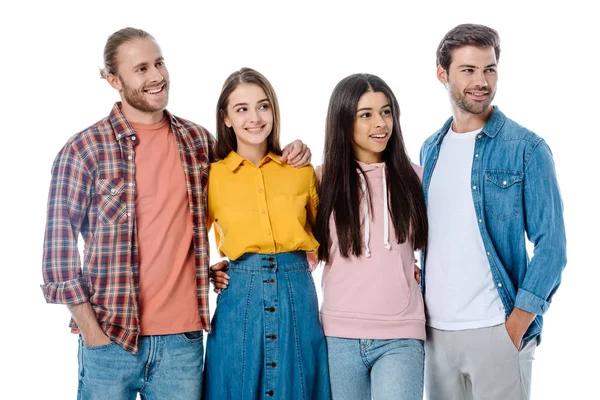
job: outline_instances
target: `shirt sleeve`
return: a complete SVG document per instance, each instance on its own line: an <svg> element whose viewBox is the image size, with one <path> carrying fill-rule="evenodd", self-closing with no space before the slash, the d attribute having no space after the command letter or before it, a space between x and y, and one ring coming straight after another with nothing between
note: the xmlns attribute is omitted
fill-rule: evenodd
<svg viewBox="0 0 600 400"><path fill-rule="evenodd" d="M216 141L213 135L207 130L206 129L206 134L208 143L209 157L209 162L214 162L216 157Z"/></svg>
<svg viewBox="0 0 600 400"><path fill-rule="evenodd" d="M315 226L316 222L317 211L319 203L318 186L317 177L313 169L312 172L309 189L309 201L307 207L307 219L311 227L311 228Z"/></svg>
<svg viewBox="0 0 600 400"><path fill-rule="evenodd" d="M47 303L72 304L82 303L89 300L87 288L82 275L80 256L77 244L82 227L87 222L86 218L91 199L92 180L83 162L72 146L68 144L59 153L53 164L51 182L48 199L47 218L45 232L42 270L44 283L41 287Z"/></svg>
<svg viewBox="0 0 600 400"><path fill-rule="evenodd" d="M526 221L526 231L528 238L534 245L533 256L529 265L523 281L518 289L515 306L519 308L534 314L544 314L549 307L553 295L556 291L561 281L561 275L566 263L566 239L563 215L563 207L551 152L545 141L540 141L534 149L525 169L524 184L524 202Z"/></svg>

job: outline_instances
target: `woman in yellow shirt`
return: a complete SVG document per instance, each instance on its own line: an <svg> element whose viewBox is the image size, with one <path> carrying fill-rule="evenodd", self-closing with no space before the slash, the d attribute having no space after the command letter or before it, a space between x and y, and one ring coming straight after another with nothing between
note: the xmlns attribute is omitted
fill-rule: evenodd
<svg viewBox="0 0 600 400"><path fill-rule="evenodd" d="M319 245L312 234L318 202L316 177L313 167L293 168L280 161L281 152L279 142L279 109L275 92L266 78L252 69L244 68L230 75L225 82L217 106L217 127L216 162L210 166L208 193L209 225L213 224L220 254L229 258L229 286L219 295L212 323L212 333L208 336L204 382L204 399L257 399L262 398L330 400L328 366L324 336L319 320L317 296L305 252L316 252Z"/></svg>

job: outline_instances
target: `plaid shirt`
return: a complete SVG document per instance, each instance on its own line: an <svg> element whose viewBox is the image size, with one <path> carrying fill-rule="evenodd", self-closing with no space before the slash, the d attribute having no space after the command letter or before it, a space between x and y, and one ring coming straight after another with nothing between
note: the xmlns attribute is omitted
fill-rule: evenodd
<svg viewBox="0 0 600 400"><path fill-rule="evenodd" d="M120 103L116 103L108 117L71 138L59 153L53 165L44 245L42 290L48 303L71 304L90 302L104 333L127 350L136 354L140 330L138 306L139 287L138 282L139 267L135 199L135 148L139 140L121 112ZM210 162L214 157L214 139L208 131L193 123L173 116L166 111L178 146L185 175L191 216L193 220L193 241L195 249L197 294L200 317L204 329L210 331L208 295L209 248L206 222L208 173ZM83 269L77 245L79 233L85 241ZM75 322L71 319L71 328L77 329Z"/></svg>

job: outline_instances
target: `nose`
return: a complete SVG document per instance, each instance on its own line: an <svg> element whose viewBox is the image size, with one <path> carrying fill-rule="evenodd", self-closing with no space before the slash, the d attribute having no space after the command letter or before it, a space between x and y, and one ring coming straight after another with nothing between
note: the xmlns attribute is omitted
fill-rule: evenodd
<svg viewBox="0 0 600 400"><path fill-rule="evenodd" d="M375 113L374 120L375 127L381 128L386 126L387 124L382 115L378 113Z"/></svg>
<svg viewBox="0 0 600 400"><path fill-rule="evenodd" d="M150 72L149 76L151 82L161 82L164 78L162 74L158 68L153 68Z"/></svg>
<svg viewBox="0 0 600 400"><path fill-rule="evenodd" d="M488 86L485 74L483 70L476 70L473 75L473 84L479 87L484 87Z"/></svg>
<svg viewBox="0 0 600 400"><path fill-rule="evenodd" d="M260 122L262 121L262 117L261 115L256 108L252 108L250 118L251 122Z"/></svg>

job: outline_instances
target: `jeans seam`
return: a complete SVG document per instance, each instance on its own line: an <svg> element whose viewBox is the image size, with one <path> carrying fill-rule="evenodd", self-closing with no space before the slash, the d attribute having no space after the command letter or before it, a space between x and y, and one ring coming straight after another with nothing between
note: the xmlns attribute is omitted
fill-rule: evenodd
<svg viewBox="0 0 600 400"><path fill-rule="evenodd" d="M298 329L296 323L296 313L294 301L294 293L287 271L285 275L290 294L290 312L292 316L293 325L294 331L294 337L296 346L296 350L298 361L298 371L300 375L300 380L303 384L304 380L301 362L301 353L299 348L300 346L298 336ZM305 385L301 384L301 399L305 399L304 386Z"/></svg>
<svg viewBox="0 0 600 400"><path fill-rule="evenodd" d="M243 358L241 376L241 394L243 398L245 380L246 356L247 335L248 327L248 313L250 309L250 300L253 289L254 281L255 277L255 273L251 273L249 288L246 303L246 307L244 318L244 323L243 346L242 345L243 353Z"/></svg>

